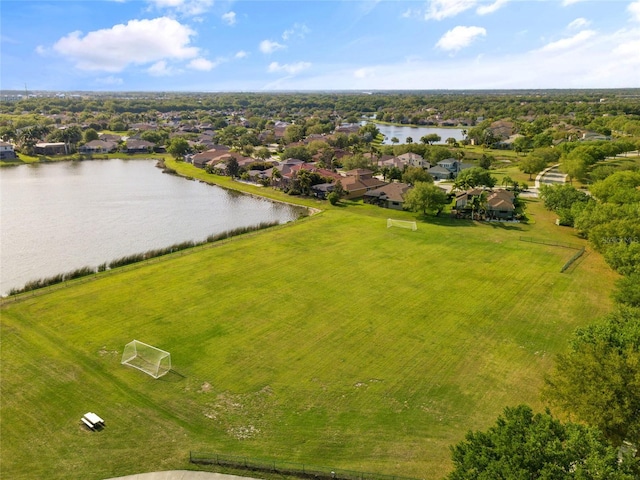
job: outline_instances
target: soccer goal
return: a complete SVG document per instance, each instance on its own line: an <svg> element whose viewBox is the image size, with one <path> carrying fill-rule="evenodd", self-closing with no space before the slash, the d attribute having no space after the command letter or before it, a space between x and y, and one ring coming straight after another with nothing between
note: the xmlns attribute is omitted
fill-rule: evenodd
<svg viewBox="0 0 640 480"><path fill-rule="evenodd" d="M125 345L121 362L121 364L129 365L146 373L157 379L169 372L171 369L171 358L170 353L136 340Z"/></svg>
<svg viewBox="0 0 640 480"><path fill-rule="evenodd" d="M417 224L415 221L411 221L391 219L389 219L391 218L387 219L387 228L393 227L397 227L411 229L412 231L416 231L417 229Z"/></svg>

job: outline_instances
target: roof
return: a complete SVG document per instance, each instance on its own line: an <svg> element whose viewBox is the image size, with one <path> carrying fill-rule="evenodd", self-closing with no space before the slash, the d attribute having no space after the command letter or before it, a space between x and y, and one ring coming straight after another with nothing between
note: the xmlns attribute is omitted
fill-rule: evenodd
<svg viewBox="0 0 640 480"><path fill-rule="evenodd" d="M375 197L392 201L397 202L404 202L404 194L411 188L408 184L396 182L393 182L368 192L364 195Z"/></svg>

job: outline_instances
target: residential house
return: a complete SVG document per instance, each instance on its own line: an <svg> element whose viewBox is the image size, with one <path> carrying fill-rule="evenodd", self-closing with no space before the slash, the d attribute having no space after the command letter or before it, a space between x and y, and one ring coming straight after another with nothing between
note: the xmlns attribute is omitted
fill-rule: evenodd
<svg viewBox="0 0 640 480"><path fill-rule="evenodd" d="M457 212L470 210L470 204L474 198L486 193L486 202L484 216L489 219L512 220L515 214L515 196L513 192L503 189L491 190L487 190L479 188L475 188L457 194L455 200L455 208Z"/></svg>
<svg viewBox="0 0 640 480"><path fill-rule="evenodd" d="M415 153L411 152L407 152L397 157L399 159L403 162L410 166L415 167L428 168L431 166L429 161L424 159L423 157Z"/></svg>
<svg viewBox="0 0 640 480"><path fill-rule="evenodd" d="M345 177L341 178L342 185L346 193L345 198L349 199L362 197L366 192L382 186L387 183L373 176L373 171L366 169L355 169L347 172Z"/></svg>
<svg viewBox="0 0 640 480"><path fill-rule="evenodd" d="M0 141L0 160L14 160L18 158L15 152L12 144L5 142Z"/></svg>
<svg viewBox="0 0 640 480"><path fill-rule="evenodd" d="M411 187L406 183L393 182L378 188L370 190L365 193L363 198L364 202L377 205L384 208L388 208L402 211L404 202L404 195Z"/></svg>
<svg viewBox="0 0 640 480"><path fill-rule="evenodd" d="M114 134L107 134L101 133L103 134L99 134L99 140L106 141L111 141L116 143L117 144L122 141L122 137L120 135Z"/></svg>
<svg viewBox="0 0 640 480"><path fill-rule="evenodd" d="M191 156L190 160L193 165L199 168L204 168L207 163L220 157L225 154L229 152L229 147L222 145L216 145L215 147L208 150Z"/></svg>
<svg viewBox="0 0 640 480"><path fill-rule="evenodd" d="M444 160L437 162L437 166L439 166L447 170L451 173L451 178L456 178L459 172L465 169L470 168L474 166L473 164L467 164L459 161L459 160L453 158L449 158Z"/></svg>
<svg viewBox="0 0 640 480"><path fill-rule="evenodd" d="M126 152L131 154L136 153L148 153L152 151L155 146L155 144L146 140L130 138L126 140Z"/></svg>
<svg viewBox="0 0 640 480"><path fill-rule="evenodd" d="M79 153L85 154L108 153L114 152L117 148L117 143L112 141L93 140L83 145L78 149Z"/></svg>
<svg viewBox="0 0 640 480"><path fill-rule="evenodd" d="M436 180L447 180L453 178L453 173L449 170L439 165L437 165L428 169L427 172Z"/></svg>
<svg viewBox="0 0 640 480"><path fill-rule="evenodd" d="M41 142L34 145L34 150L36 155L57 155L68 154L67 145L63 142L52 142L54 143L46 142Z"/></svg>

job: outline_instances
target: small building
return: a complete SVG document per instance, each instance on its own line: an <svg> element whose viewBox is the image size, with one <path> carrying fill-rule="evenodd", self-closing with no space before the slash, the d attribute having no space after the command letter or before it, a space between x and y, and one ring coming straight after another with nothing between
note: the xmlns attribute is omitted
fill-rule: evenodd
<svg viewBox="0 0 640 480"><path fill-rule="evenodd" d="M126 141L126 152L131 154L136 153L150 153L156 145L151 142L145 140L139 139L131 139L131 138Z"/></svg>
<svg viewBox="0 0 640 480"><path fill-rule="evenodd" d="M40 155L63 155L68 153L67 146L64 142L41 142L34 145L34 150L35 154Z"/></svg>
<svg viewBox="0 0 640 480"><path fill-rule="evenodd" d="M363 200L365 203L374 204L384 208L399 210L403 210L404 196L411 187L404 183L394 182L369 191L364 194Z"/></svg>
<svg viewBox="0 0 640 480"><path fill-rule="evenodd" d="M9 143L0 141L0 160L16 160L17 158L13 145Z"/></svg>
<svg viewBox="0 0 640 480"><path fill-rule="evenodd" d="M108 153L114 152L117 148L117 143L112 141L93 140L83 145L78 149L79 153L85 154Z"/></svg>

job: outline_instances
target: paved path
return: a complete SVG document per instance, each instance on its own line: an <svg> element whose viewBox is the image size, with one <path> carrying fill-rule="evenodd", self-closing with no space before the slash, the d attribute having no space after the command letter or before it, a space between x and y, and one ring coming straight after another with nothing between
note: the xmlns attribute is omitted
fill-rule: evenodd
<svg viewBox="0 0 640 480"><path fill-rule="evenodd" d="M197 471L176 470L172 471L167 471L144 473L108 479L111 480L255 480L248 477L244 477L207 472Z"/></svg>

